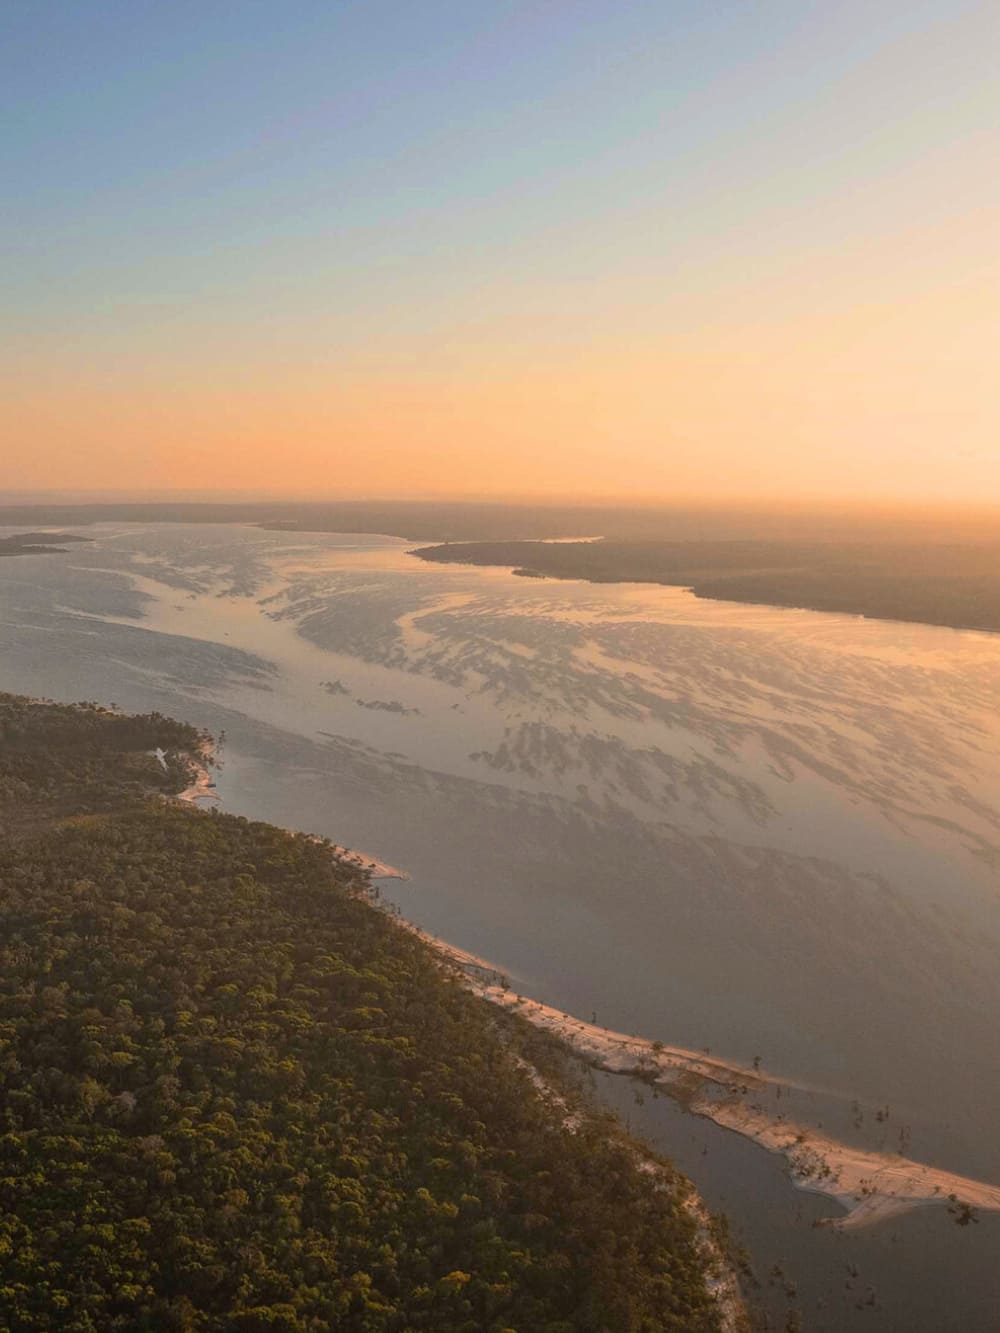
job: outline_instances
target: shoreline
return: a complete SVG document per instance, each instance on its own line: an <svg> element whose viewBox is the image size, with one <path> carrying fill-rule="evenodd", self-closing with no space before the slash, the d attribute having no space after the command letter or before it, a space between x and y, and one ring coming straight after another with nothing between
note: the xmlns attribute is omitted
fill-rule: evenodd
<svg viewBox="0 0 1000 1333"><path fill-rule="evenodd" d="M851 1146L815 1130L748 1104L745 1097L773 1085L799 1086L757 1070L656 1041L609 1030L512 992L496 965L440 940L401 918L393 919L432 946L444 962L460 971L468 988L488 1002L521 1015L525 1020L559 1038L584 1062L605 1072L632 1077L660 1088L687 1109L785 1159L788 1175L795 1188L829 1197L845 1210L844 1216L826 1219L823 1224L839 1230L857 1229L923 1206L946 1205L970 1218L977 1211L1000 1211L1000 1185L976 1180L894 1154Z"/></svg>
<svg viewBox="0 0 1000 1333"><path fill-rule="evenodd" d="M823 1133L747 1103L746 1098L776 1085L804 1088L804 1085L704 1053L607 1029L511 991L505 973L496 964L426 932L369 891L364 895L396 924L430 946L442 962L458 972L467 988L488 1002L520 1014L527 1021L559 1038L579 1059L605 1072L632 1077L660 1088L691 1113L705 1118L784 1158L790 1180L796 1188L828 1197L844 1209L844 1216L826 1219L824 1224L839 1229L859 1228L922 1206L947 1204L954 1210L1000 1212L1000 1185L979 1181L897 1155L850 1146ZM365 874L368 881L410 878L406 872L358 850L342 847L317 837L337 860ZM220 800L208 771L215 754L208 738L189 759L195 780L175 798L195 806L202 799Z"/></svg>
<svg viewBox="0 0 1000 1333"><path fill-rule="evenodd" d="M825 1224L838 1229L858 1228L922 1206L943 1204L975 1210L1000 1211L1000 1187L888 1153L849 1146L825 1134L748 1105L744 1099L749 1092L780 1081L738 1065L709 1060L688 1051L602 1029L534 1001L512 998L501 987L480 982L471 987L491 1002L520 1013L531 1023L562 1038L584 1059L607 1072L634 1076L663 1088L689 1110L785 1158L790 1179L797 1188L829 1197L846 1210L843 1217L829 1219ZM721 1100L711 1094L723 1090Z"/></svg>
<svg viewBox="0 0 1000 1333"><path fill-rule="evenodd" d="M442 962L460 974L466 987L489 1003L520 1014L528 1022L560 1039L578 1059L605 1072L631 1077L660 1088L687 1110L784 1158L788 1175L795 1188L826 1196L844 1209L844 1216L825 1219L823 1224L838 1229L860 1228L923 1206L944 1204L971 1216L976 1210L1000 1212L1000 1185L979 1181L897 1155L851 1146L821 1132L748 1104L746 1097L775 1086L805 1086L704 1053L607 1029L511 991L505 973L496 964L424 931L370 891L364 895L393 921L431 947ZM328 843L332 856L366 875L369 884L376 880L409 879L408 873L360 851ZM176 798L193 805L204 799L220 800L212 785L208 766L214 758L210 739L191 757L195 780Z"/></svg>
<svg viewBox="0 0 1000 1333"><path fill-rule="evenodd" d="M902 614L878 613L846 607L822 606L796 600L767 600L757 596L735 596L733 590L708 591L704 585L681 579L627 577L594 577L582 572L565 572L508 563L503 561L466 560L427 554L423 552L439 549L439 545L430 547L410 549L407 553L429 564L474 569L499 569L522 578L584 583L597 587L624 586L679 589L688 592L697 600L744 607L752 607L775 610L808 612L812 614L844 617L891 625L902 625L949 630L962 634L1000 635L1000 626L956 623L939 618L915 618ZM566 544L543 539L522 539L538 545ZM450 543L451 548L460 547L464 542ZM604 539L586 539L588 543Z"/></svg>
<svg viewBox="0 0 1000 1333"><path fill-rule="evenodd" d="M721 1333L746 1333L750 1326L747 1309L736 1268L713 1231L711 1212L692 1181L683 1177L689 1189L680 1204L691 1218L696 1228L696 1244L704 1266L706 1288L715 1301L719 1311ZM492 962L430 934L380 903L379 907L398 927L419 938L452 967L459 970L468 989L489 1002L498 1003L494 996L509 994L504 973ZM569 1111L560 1093L549 1085L534 1067L525 1065L530 1079L543 1097L565 1111L563 1122L567 1132L574 1132L577 1121L576 1113ZM633 1146L639 1169L653 1177L662 1176L665 1168L644 1149L638 1138ZM581 1055L573 1042L558 1034L574 1055ZM501 1003L499 1007L518 1007L521 1003L536 1005L519 997L512 1005ZM694 1060L712 1066L693 1053L683 1052ZM500 984L492 982L488 978L499 978Z"/></svg>
<svg viewBox="0 0 1000 1333"><path fill-rule="evenodd" d="M174 799L193 805L202 800L223 801L209 770L215 763L215 746L211 737L206 737L196 750L184 752L193 779L184 790L175 794ZM409 873L358 849L352 849L329 843L331 852L338 860L351 867L367 873L370 880L409 880ZM153 754L166 769L166 753L157 749ZM316 842L329 842L325 839L316 838Z"/></svg>
<svg viewBox="0 0 1000 1333"><path fill-rule="evenodd" d="M191 774L192 780L186 788L175 795L175 799L190 804L194 804L201 800L221 801L221 797L215 789L216 784L212 778L209 766L213 764L215 759L214 745L211 738L206 738L194 752L185 752ZM165 763L161 757L160 762Z"/></svg>
<svg viewBox="0 0 1000 1333"><path fill-rule="evenodd" d="M394 880L407 881L410 877L408 873L360 850L341 847L334 844L331 849L336 858L345 864L366 872L371 880Z"/></svg>
<svg viewBox="0 0 1000 1333"><path fill-rule="evenodd" d="M346 848L314 835L305 835L318 844L327 845L335 860L367 874L367 883L362 896L398 926L421 939L443 960L460 971L470 990L487 1000L493 999L493 991L505 995L504 987L486 980L493 977L506 984L506 977L492 962L432 936L394 911L390 904L377 900L370 889L375 880L409 880L409 873L358 850ZM693 1183L687 1179L688 1190L680 1203L695 1225L695 1244L703 1265L706 1289L718 1307L721 1333L745 1333L749 1328L748 1315L737 1271L712 1229L712 1214ZM208 737L195 754L186 754L195 776L191 784L174 798L196 807L200 799L222 800L213 785L208 765L214 761L214 745ZM655 1177L664 1170L655 1159L642 1153L642 1145L637 1140L635 1149L640 1169ZM561 1102L559 1093L550 1087L532 1067L528 1073L542 1097ZM705 1077L714 1063L685 1053L705 1067ZM574 1115L565 1115L565 1130L574 1132ZM156 756L165 768L165 755L157 750ZM572 1042L566 1042L573 1054L579 1054ZM473 981L473 974L479 974L479 982ZM718 1066L720 1079L724 1066Z"/></svg>

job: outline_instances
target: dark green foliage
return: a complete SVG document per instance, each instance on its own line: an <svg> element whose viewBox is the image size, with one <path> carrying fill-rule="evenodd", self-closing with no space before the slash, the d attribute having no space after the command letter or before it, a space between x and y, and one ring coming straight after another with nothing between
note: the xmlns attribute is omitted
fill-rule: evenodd
<svg viewBox="0 0 1000 1333"><path fill-rule="evenodd" d="M0 694L0 837L29 835L59 813L89 813L121 807L122 801L139 798L152 789L166 794L179 792L190 780L190 754L206 739L195 728L155 713L138 717L114 713L96 704L65 705L47 702L43 706L15 696ZM151 753L158 748L166 752L166 768Z"/></svg>
<svg viewBox="0 0 1000 1333"><path fill-rule="evenodd" d="M0 1324L8 1330L433 1330L438 1331L711 1330L718 1327L678 1180L653 1183L612 1121L584 1115L575 1134L564 1126L565 1110L537 1095L525 1061L558 1078L559 1055L527 1027L471 996L438 966L427 946L392 923L364 898L364 877L335 861L326 845L262 824L134 798L131 776L119 788L120 744L150 749L177 724L2 701L4 766L30 753L37 723L36 777L61 813L71 802L80 726L120 805L113 813L78 813L50 824L44 836L0 844ZM38 755L57 751L57 734L67 742L50 783ZM33 811L45 804L22 776Z"/></svg>

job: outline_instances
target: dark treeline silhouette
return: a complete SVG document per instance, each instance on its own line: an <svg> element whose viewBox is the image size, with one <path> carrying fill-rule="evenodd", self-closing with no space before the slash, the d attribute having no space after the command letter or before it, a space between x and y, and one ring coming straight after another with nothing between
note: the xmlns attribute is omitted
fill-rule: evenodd
<svg viewBox="0 0 1000 1333"><path fill-rule="evenodd" d="M63 552L66 543L88 540L83 537L59 533L25 532L0 538L0 557L35 554L53 554Z"/></svg>
<svg viewBox="0 0 1000 1333"><path fill-rule="evenodd" d="M673 541L773 540L882 542L887 541L941 542L967 540L1000 542L1000 510L830 504L722 503L668 501L652 504L598 502L342 501L308 502L273 500L232 502L210 501L111 502L78 504L47 502L0 505L0 525L82 525L100 522L248 523L286 531L378 533L427 542L512 540L603 536L617 539Z"/></svg>
<svg viewBox="0 0 1000 1333"><path fill-rule="evenodd" d="M476 542L433 546L413 552L422 559L439 562L510 566L526 577L578 578L601 583L637 581L690 587L698 597L801 608L972 629L1000 631L1000 541L962 544L952 543L741 541L602 541L592 542Z"/></svg>

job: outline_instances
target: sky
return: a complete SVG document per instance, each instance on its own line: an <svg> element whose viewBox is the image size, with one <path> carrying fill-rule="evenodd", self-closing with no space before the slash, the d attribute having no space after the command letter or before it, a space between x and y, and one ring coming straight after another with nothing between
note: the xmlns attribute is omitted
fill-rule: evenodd
<svg viewBox="0 0 1000 1333"><path fill-rule="evenodd" d="M937 0L631 0L170 0L0 0L0 277L0 489L220 490L302 496L807 497L1000 502L1000 4Z"/></svg>

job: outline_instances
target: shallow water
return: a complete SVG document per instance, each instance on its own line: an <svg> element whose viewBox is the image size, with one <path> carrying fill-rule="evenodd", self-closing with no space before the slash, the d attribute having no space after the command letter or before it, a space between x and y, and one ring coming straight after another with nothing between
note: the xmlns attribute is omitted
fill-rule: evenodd
<svg viewBox="0 0 1000 1333"><path fill-rule="evenodd" d="M999 1183L1000 1013L1000 636L697 600L681 589L526 580L502 571L422 564L396 539L185 525L102 525L68 554L0 560L0 688L170 712L226 734L218 786L228 808L334 837L411 871L411 881L390 888L406 915L431 931L496 962L525 993L613 1027L750 1063L816 1090L800 1113L849 1138ZM649 1128L681 1158L684 1135L714 1132L713 1164L732 1158L725 1203L763 1263L785 1227L808 1328L988 1329L982 1311L1000 1303L996 1217L960 1229L938 1208L850 1237L880 1294L878 1308L841 1299L843 1240L809 1222L837 1207L791 1189L775 1157L674 1111ZM716 1203L706 1161L681 1162Z"/></svg>

